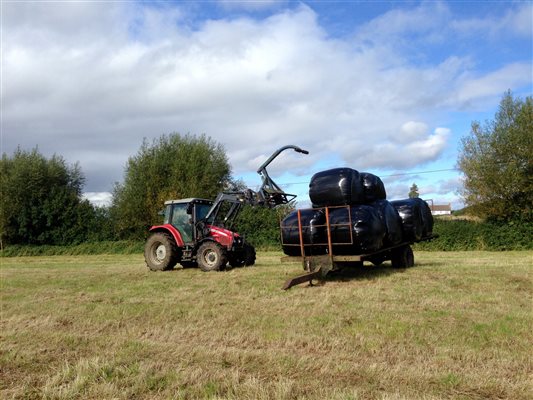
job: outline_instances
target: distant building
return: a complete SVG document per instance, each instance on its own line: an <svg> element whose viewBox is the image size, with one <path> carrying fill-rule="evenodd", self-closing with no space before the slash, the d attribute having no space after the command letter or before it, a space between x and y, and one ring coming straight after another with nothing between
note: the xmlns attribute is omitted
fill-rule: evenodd
<svg viewBox="0 0 533 400"><path fill-rule="evenodd" d="M430 207L432 215L451 215L451 203L449 203L445 205L431 204L430 203Z"/></svg>

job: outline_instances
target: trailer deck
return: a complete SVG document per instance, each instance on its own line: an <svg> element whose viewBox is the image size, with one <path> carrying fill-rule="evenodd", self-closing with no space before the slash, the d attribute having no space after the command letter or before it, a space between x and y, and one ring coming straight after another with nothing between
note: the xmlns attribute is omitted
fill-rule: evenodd
<svg viewBox="0 0 533 400"><path fill-rule="evenodd" d="M298 246L300 251L300 256L285 256L280 259L281 263L296 262L301 262L305 273L288 279L282 287L283 290L287 290L296 285L307 282L312 283L312 280L323 280L329 272L337 270L346 266L357 265L361 265L365 261L369 261L376 265L378 265L387 260L391 260L394 267L399 268L414 267L414 258L411 245L417 242L433 240L439 236L432 234L415 241L405 241L393 246L385 247L373 252L362 254L351 254L347 255L334 253L334 246L353 244L353 236L351 236L351 243L334 243L332 240L331 230L332 226L329 222L329 207L325 207L326 222L327 242L318 244L326 247L327 254L313 255L306 254L306 248L317 245L304 243L302 229L309 227L302 225L300 209L298 212L298 222L299 244L293 244L281 243L286 246ZM351 226L352 224L349 206L341 206L348 208L349 221L346 225Z"/></svg>

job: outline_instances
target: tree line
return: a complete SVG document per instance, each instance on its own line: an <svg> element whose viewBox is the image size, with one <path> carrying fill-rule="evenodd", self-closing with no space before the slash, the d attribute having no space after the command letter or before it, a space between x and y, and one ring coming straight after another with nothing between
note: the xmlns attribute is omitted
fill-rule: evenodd
<svg viewBox="0 0 533 400"><path fill-rule="evenodd" d="M17 149L12 155L3 154L0 163L0 238L2 247L13 244L50 245L78 244L89 241L120 240L142 240L150 226L161 221L160 213L165 200L193 197L212 199L221 191L242 187L242 183L233 178L224 147L207 136L181 135L176 133L162 136L150 142L145 140L136 154L128 159L122 183L115 184L110 207L98 207L83 199L82 195L85 179L79 164L69 165L59 154L48 158L42 155L37 148L30 150ZM533 222L533 101L530 96L523 100L507 92L502 98L494 119L485 123L473 122L470 134L464 137L458 159L458 165L464 175L463 197L471 213L492 221L507 221ZM244 208L237 229L257 245L274 245L279 242L278 218L288 209L278 210ZM418 196L418 189L413 183L409 197Z"/></svg>
<svg viewBox="0 0 533 400"><path fill-rule="evenodd" d="M2 246L19 244L40 245L70 245L85 242L144 239L150 226L161 222L162 218L159 214L164 207L165 200L193 197L212 199L221 191L242 187L242 183L234 180L224 147L205 135L200 136L169 134L149 142L144 140L138 152L127 160L123 182L114 185L110 207L98 207L83 199L82 194L85 179L79 164L69 165L59 154L46 159L36 148L28 151L18 148L11 157L4 153L0 162L0 181L2 194L0 201L0 233ZM256 242L276 242L277 238L278 217L275 210L262 210L255 213L245 209L239 222ZM253 226L263 226L261 237Z"/></svg>

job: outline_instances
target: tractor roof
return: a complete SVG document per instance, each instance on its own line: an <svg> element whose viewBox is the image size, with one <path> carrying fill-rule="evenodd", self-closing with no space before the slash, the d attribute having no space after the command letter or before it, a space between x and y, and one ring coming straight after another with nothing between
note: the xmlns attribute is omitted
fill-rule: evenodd
<svg viewBox="0 0 533 400"><path fill-rule="evenodd" d="M172 200L165 201L164 205L175 204L191 203L210 204L208 205L214 204L212 200L203 199L199 198L188 198L184 199Z"/></svg>

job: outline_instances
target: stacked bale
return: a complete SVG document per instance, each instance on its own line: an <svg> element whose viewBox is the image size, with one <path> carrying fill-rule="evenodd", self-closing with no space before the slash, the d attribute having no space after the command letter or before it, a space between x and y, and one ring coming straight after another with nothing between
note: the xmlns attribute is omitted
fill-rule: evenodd
<svg viewBox="0 0 533 400"><path fill-rule="evenodd" d="M398 212L392 204L388 200L376 200L372 205L377 211L382 223L386 227L386 232L384 240L384 246L393 246L401 243L403 239L402 220Z"/></svg>
<svg viewBox="0 0 533 400"><path fill-rule="evenodd" d="M424 237L431 235L433 227L433 218L429 207L426 202L418 198L407 199L394 201L390 202L400 215L402 222L402 227L404 240L409 241L418 241Z"/></svg>
<svg viewBox="0 0 533 400"><path fill-rule="evenodd" d="M356 205L349 208L344 207L340 208L331 208L329 214L329 219L331 230L331 239L334 244L333 248L334 254L347 254L366 253L376 251L382 247L386 232L386 228L381 220L377 211L374 207L367 205Z"/></svg>
<svg viewBox="0 0 533 400"><path fill-rule="evenodd" d="M417 241L432 234L433 221L430 210L426 203L420 199L410 199L390 202L386 200L386 192L383 182L378 176L348 168L336 168L317 173L311 179L309 187L309 196L313 205L313 209L300 210L303 241L306 254L327 254L327 241L326 220L324 208L329 206L329 222L334 254L361 254L374 252L385 247L390 247L406 241ZM283 250L287 255L301 255L300 242L297 214L297 210L289 214L281 223Z"/></svg>
<svg viewBox="0 0 533 400"><path fill-rule="evenodd" d="M305 245L314 245L304 247L307 255L311 255L326 254L326 249L325 243L326 233L325 226L326 222L325 215L322 210L307 209L300 210L300 219L302 227L302 240ZM282 228L283 250L286 255L301 255L299 227L298 222L298 210L294 210L285 217L282 222Z"/></svg>
<svg viewBox="0 0 533 400"><path fill-rule="evenodd" d="M363 203L364 195L364 191L363 186L359 172L350 168L338 168L316 173L311 179L309 187L309 195L314 207L338 206Z"/></svg>

